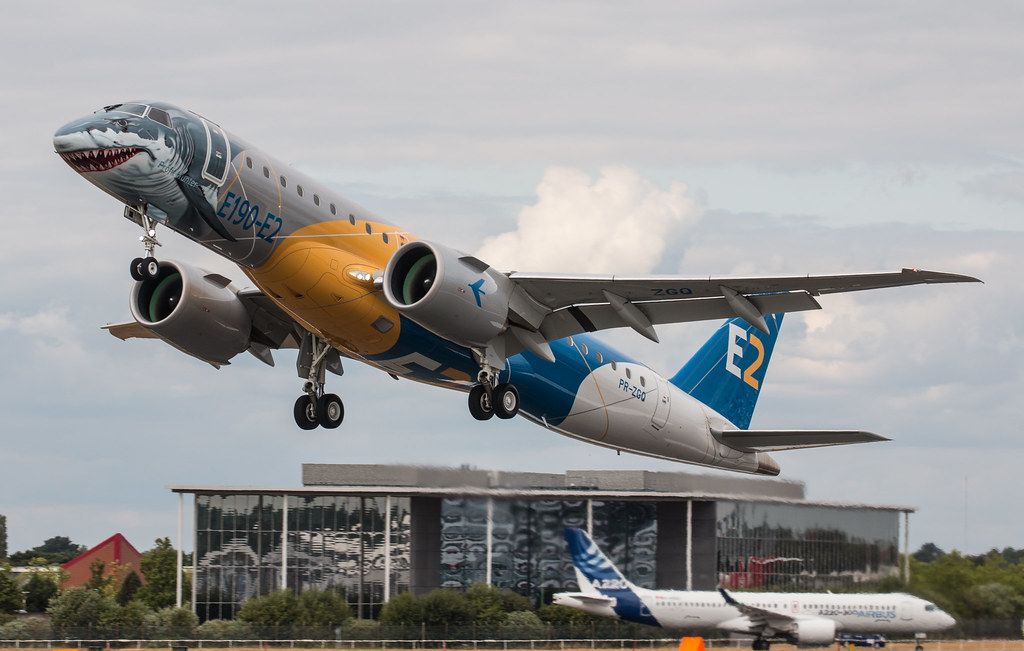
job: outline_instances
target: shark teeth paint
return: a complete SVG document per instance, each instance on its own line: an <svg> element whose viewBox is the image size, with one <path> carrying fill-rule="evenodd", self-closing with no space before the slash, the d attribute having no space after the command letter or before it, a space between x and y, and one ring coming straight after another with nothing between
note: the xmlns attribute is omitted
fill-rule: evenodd
<svg viewBox="0 0 1024 651"><path fill-rule="evenodd" d="M107 171L124 163L145 150L139 147L117 147L60 153L61 158L76 171L80 173Z"/></svg>

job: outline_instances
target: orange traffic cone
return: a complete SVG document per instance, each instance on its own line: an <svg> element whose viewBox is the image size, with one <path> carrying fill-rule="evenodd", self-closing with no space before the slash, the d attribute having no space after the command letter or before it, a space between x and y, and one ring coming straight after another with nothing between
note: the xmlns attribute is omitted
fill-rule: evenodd
<svg viewBox="0 0 1024 651"><path fill-rule="evenodd" d="M678 651L705 651L705 645L703 637L683 637L680 642Z"/></svg>

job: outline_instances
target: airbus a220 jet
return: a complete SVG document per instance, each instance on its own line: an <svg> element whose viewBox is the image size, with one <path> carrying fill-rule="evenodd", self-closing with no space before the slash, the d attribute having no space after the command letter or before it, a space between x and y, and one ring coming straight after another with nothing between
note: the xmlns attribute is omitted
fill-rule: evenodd
<svg viewBox="0 0 1024 651"><path fill-rule="evenodd" d="M878 435L856 431L757 431L748 429L784 313L819 309L818 295L919 284L975 281L967 276L911 269L890 273L781 277L600 276L499 271L475 256L414 236L195 113L160 101L113 104L58 129L53 140L56 152L74 171L125 205L124 216L141 226L144 255L130 261L132 322L106 326L118 338L156 338L218 368L245 351L273 366L272 350L298 348L297 367L304 388L293 409L299 428L337 427L345 416L341 398L325 389L326 373L342 374L342 358L361 361L392 375L468 393L469 412L477 419L524 417L558 433L616 450L751 473L779 474L771 450L882 440ZM664 377L593 336L598 331L626 326L657 342L656 325L713 319L729 319L672 378ZM155 258L158 225L179 233L237 264L256 289L238 289L229 278L184 263Z"/></svg>

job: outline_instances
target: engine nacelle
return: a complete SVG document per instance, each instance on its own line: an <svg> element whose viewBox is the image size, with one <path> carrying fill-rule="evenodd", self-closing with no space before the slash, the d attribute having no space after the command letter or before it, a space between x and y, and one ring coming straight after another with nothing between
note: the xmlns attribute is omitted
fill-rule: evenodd
<svg viewBox="0 0 1024 651"><path fill-rule="evenodd" d="M794 621L791 634L794 642L798 644L817 645L830 645L834 642L836 633L836 625L835 621L826 619L802 619Z"/></svg>
<svg viewBox="0 0 1024 651"><path fill-rule="evenodd" d="M183 352L215 365L227 364L231 358L249 348L252 326L250 314L227 278L176 262L161 261L158 277L137 282L132 289L130 307L134 318L165 341Z"/></svg>
<svg viewBox="0 0 1024 651"><path fill-rule="evenodd" d="M471 256L431 242L415 241L406 244L397 250L385 268L383 282L384 295L390 305L426 329L453 342L472 347L483 347L507 329L512 284L507 277Z"/></svg>

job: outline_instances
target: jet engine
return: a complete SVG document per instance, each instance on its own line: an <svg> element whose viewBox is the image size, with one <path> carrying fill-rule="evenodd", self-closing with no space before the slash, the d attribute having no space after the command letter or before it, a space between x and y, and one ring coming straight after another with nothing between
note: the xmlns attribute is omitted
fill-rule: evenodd
<svg viewBox="0 0 1024 651"><path fill-rule="evenodd" d="M791 636L796 644L821 645L831 645L835 639L836 631L836 625L835 621L826 619L802 619L794 621L791 632Z"/></svg>
<svg viewBox="0 0 1024 651"><path fill-rule="evenodd" d="M252 325L250 314L227 278L177 262L161 261L159 271L155 278L136 282L132 290L130 308L135 319L162 339L183 352L215 365L227 364L231 358L249 348Z"/></svg>
<svg viewBox="0 0 1024 651"><path fill-rule="evenodd" d="M472 256L427 241L415 241L406 244L397 250L385 268L383 280L384 296L391 306L428 330L451 341L470 347L483 347L507 329L512 285L508 278Z"/></svg>

